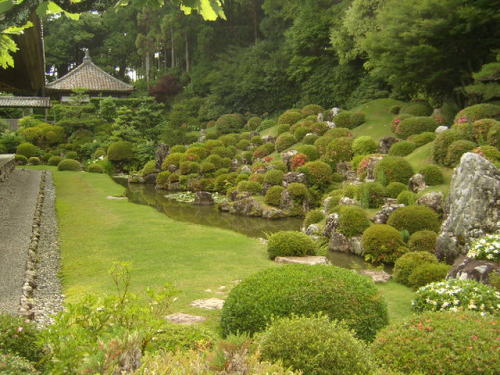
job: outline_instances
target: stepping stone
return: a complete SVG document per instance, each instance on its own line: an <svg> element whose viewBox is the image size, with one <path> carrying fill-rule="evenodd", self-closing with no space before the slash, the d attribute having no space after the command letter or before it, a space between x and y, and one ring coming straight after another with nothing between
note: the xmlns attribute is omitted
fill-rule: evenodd
<svg viewBox="0 0 500 375"><path fill-rule="evenodd" d="M106 199L111 200L123 200L128 199L127 197L111 196L107 196Z"/></svg>
<svg viewBox="0 0 500 375"><path fill-rule="evenodd" d="M176 314L171 314L167 316L166 317L167 320L173 323L185 325L189 325L202 322L206 320L207 319L206 317L187 314L181 313L174 313Z"/></svg>
<svg viewBox="0 0 500 375"><path fill-rule="evenodd" d="M304 257L276 257L274 261L277 263L288 264L295 264L316 265L329 265L330 263L327 257L323 256L306 256Z"/></svg>
<svg viewBox="0 0 500 375"><path fill-rule="evenodd" d="M384 283L390 280L392 276L386 272L382 270L361 270L357 272L359 273L368 276L376 283Z"/></svg>
<svg viewBox="0 0 500 375"><path fill-rule="evenodd" d="M224 300L217 298L211 298L207 299L201 299L193 301L190 305L194 307L211 310L221 310L224 304Z"/></svg>

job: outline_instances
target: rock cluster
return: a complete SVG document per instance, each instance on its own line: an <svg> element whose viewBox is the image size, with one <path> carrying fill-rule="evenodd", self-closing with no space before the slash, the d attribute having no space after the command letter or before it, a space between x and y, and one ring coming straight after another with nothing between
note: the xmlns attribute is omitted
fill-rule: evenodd
<svg viewBox="0 0 500 375"><path fill-rule="evenodd" d="M500 264L494 262L482 260L477 260L472 258L464 257L458 257L447 277L448 278L465 279L469 279L477 281L485 284L489 284L490 280L490 275L493 273L500 273Z"/></svg>

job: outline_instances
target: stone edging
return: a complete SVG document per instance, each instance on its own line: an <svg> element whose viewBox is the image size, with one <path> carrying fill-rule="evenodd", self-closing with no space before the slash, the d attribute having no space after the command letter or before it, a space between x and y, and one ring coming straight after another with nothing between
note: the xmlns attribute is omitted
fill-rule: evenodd
<svg viewBox="0 0 500 375"><path fill-rule="evenodd" d="M0 182L2 182L6 180L15 168L16 164L15 159L13 155L12 155L0 160Z"/></svg>
<svg viewBox="0 0 500 375"><path fill-rule="evenodd" d="M35 208L32 227L32 233L28 249L28 256L22 290L22 294L20 299L19 314L30 320L34 320L35 317L33 297L33 292L37 285L36 281L37 275L36 270L38 246L41 232L41 222L42 210L45 197L45 188L47 172L46 171L42 171L40 182L39 192Z"/></svg>

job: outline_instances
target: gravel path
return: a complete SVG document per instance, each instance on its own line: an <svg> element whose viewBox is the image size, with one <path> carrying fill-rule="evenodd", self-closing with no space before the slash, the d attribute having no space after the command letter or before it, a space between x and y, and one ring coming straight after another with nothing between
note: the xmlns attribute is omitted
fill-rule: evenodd
<svg viewBox="0 0 500 375"><path fill-rule="evenodd" d="M17 314L25 275L25 268L28 256L28 248L32 231L33 218L39 190L41 171L16 169L5 182L0 182L0 312Z"/></svg>

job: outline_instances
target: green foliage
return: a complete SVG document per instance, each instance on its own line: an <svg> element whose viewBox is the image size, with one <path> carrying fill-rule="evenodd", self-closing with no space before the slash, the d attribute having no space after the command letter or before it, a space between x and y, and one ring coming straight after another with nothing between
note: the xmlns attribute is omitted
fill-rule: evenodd
<svg viewBox="0 0 500 375"><path fill-rule="evenodd" d="M375 170L375 174L380 182L386 185L392 182L399 182L407 185L409 180L414 173L412 167L407 160L402 157L394 156L386 156L376 164Z"/></svg>
<svg viewBox="0 0 500 375"><path fill-rule="evenodd" d="M417 147L418 146L414 143L409 141L402 140L404 141L397 142L393 144L390 148L389 153L389 155L396 156L406 156L412 153Z"/></svg>
<svg viewBox="0 0 500 375"><path fill-rule="evenodd" d="M431 186L438 185L444 183L444 177L442 172L440 168L434 165L429 165L420 169L418 173L422 174L424 176L425 182L426 184Z"/></svg>
<svg viewBox="0 0 500 375"><path fill-rule="evenodd" d="M28 142L26 142L18 145L16 149L16 154L25 156L27 158L40 155L40 149L36 146Z"/></svg>
<svg viewBox="0 0 500 375"><path fill-rule="evenodd" d="M356 155L363 155L372 154L376 152L378 148L378 145L372 137L368 136L360 136L362 137L358 137L353 141L352 148L355 156Z"/></svg>
<svg viewBox="0 0 500 375"><path fill-rule="evenodd" d="M392 182L387 185L386 190L387 196L391 198L397 198L400 193L408 190L408 186L402 183L398 182Z"/></svg>
<svg viewBox="0 0 500 375"><path fill-rule="evenodd" d="M279 125L284 124L293 125L303 118L303 116L301 112L297 110L289 110L280 115L278 119L278 123Z"/></svg>
<svg viewBox="0 0 500 375"><path fill-rule="evenodd" d="M36 157L33 156L28 159L28 164L33 165L39 165L41 163L40 158Z"/></svg>
<svg viewBox="0 0 500 375"><path fill-rule="evenodd" d="M22 357L30 361L36 362L40 360L44 354L43 349L38 342L39 336L39 332L34 324L21 318L5 314L0 314L0 353L8 353ZM2 368L0 359L0 373L2 373Z"/></svg>
<svg viewBox="0 0 500 375"><path fill-rule="evenodd" d="M324 135L327 137L333 138L348 137L352 137L352 133L349 129L341 127L335 127L337 128L329 129Z"/></svg>
<svg viewBox="0 0 500 375"><path fill-rule="evenodd" d="M420 147L426 144L431 142L436 138L436 134L433 132L422 132L424 133L417 134L409 137L408 140L416 144L417 147Z"/></svg>
<svg viewBox="0 0 500 375"><path fill-rule="evenodd" d="M15 160L17 165L26 165L28 161L28 158L26 156L18 154L15 155Z"/></svg>
<svg viewBox="0 0 500 375"><path fill-rule="evenodd" d="M491 128L498 124L498 121L491 119L482 119L473 122L472 127L472 133L474 141L482 145L487 142L488 134Z"/></svg>
<svg viewBox="0 0 500 375"><path fill-rule="evenodd" d="M431 106L426 102L421 101L417 101L415 102L411 102L402 106L401 111L401 113L410 114L408 115L415 116L429 116L431 115L433 110Z"/></svg>
<svg viewBox="0 0 500 375"><path fill-rule="evenodd" d="M352 159L353 153L352 146L353 140L349 137L341 137L333 140L329 143L326 149L326 153L324 157L327 161L334 165L339 162L344 161L348 161Z"/></svg>
<svg viewBox="0 0 500 375"><path fill-rule="evenodd" d="M446 159L449 146L454 142L458 140L462 139L462 136L458 130L454 129L450 129L438 134L434 142L433 159L437 164L442 165L446 165Z"/></svg>
<svg viewBox="0 0 500 375"><path fill-rule="evenodd" d="M496 119L500 117L500 106L494 104L484 103L482 104L478 104L467 107L458 112L455 117L455 122L474 122L478 120L485 119Z"/></svg>
<svg viewBox="0 0 500 375"><path fill-rule="evenodd" d="M224 335L236 332L247 332L251 334L265 329L266 324L270 323L273 317L282 317L297 314L307 315L322 312L331 319L343 319L349 328L355 331L357 337L368 341L373 339L377 331L387 324L387 315L386 306L373 283L368 279L349 270L331 266L286 265L281 267L267 269L251 276L236 286L230 293L223 307L221 319L221 327Z"/></svg>
<svg viewBox="0 0 500 375"><path fill-rule="evenodd" d="M364 123L365 121L365 114L360 112L354 112L342 111L334 117L334 121L336 126L342 128L352 129Z"/></svg>
<svg viewBox="0 0 500 375"><path fill-rule="evenodd" d="M156 163L156 161L154 160L149 160L144 166L141 172L142 175L144 176L157 172Z"/></svg>
<svg viewBox="0 0 500 375"><path fill-rule="evenodd" d="M500 148L500 123L496 122L490 129L487 136L487 144L495 147Z"/></svg>
<svg viewBox="0 0 500 375"><path fill-rule="evenodd" d="M408 244L410 251L426 251L432 253L434 253L436 242L437 237L437 233L433 231L427 230L422 230L413 233L409 239Z"/></svg>
<svg viewBox="0 0 500 375"><path fill-rule="evenodd" d="M411 251L401 256L395 263L393 275L394 280L400 283L405 285L410 286L409 278L413 273L418 266L425 264L437 264L438 262L436 256L428 252L424 251Z"/></svg>
<svg viewBox="0 0 500 375"><path fill-rule="evenodd" d="M62 159L62 157L58 156L51 156L48 160L48 165L53 166L57 166Z"/></svg>
<svg viewBox="0 0 500 375"><path fill-rule="evenodd" d="M365 258L372 263L394 263L401 255L407 251L404 245L401 233L392 226L385 224L376 224L367 228L364 232L362 238L362 245L365 252Z"/></svg>
<svg viewBox="0 0 500 375"><path fill-rule="evenodd" d="M366 212L362 208L355 206L348 205L346 206L340 206L339 211L340 218L339 219L338 231L348 237L359 236L369 227L371 223L367 217Z"/></svg>
<svg viewBox="0 0 500 375"><path fill-rule="evenodd" d="M357 197L360 202L362 207L367 208L377 208L384 204L384 198L386 194L386 190L383 185L377 182L368 182L360 185Z"/></svg>
<svg viewBox="0 0 500 375"><path fill-rule="evenodd" d="M394 129L394 133L398 136L405 139L412 135L419 134L425 132L433 132L438 126L437 122L433 118L429 117L412 117L403 119L400 123L396 125Z"/></svg>
<svg viewBox="0 0 500 375"><path fill-rule="evenodd" d="M58 171L80 171L81 169L81 165L79 161L72 159L62 159L57 166Z"/></svg>
<svg viewBox="0 0 500 375"><path fill-rule="evenodd" d="M316 147L311 144L305 144L307 145L302 145L296 148L298 152L307 156L309 162L310 161L311 162L317 160L320 156L320 155Z"/></svg>
<svg viewBox="0 0 500 375"><path fill-rule="evenodd" d="M177 168L179 168L181 162L186 160L186 158L187 158L185 153L179 153L175 152L177 153L172 153L167 156L164 160L162 164L162 170L165 170L169 168L169 166L173 165Z"/></svg>
<svg viewBox="0 0 500 375"><path fill-rule="evenodd" d="M247 192L253 194L260 194L262 191L262 186L259 182L253 181L240 181L237 186L237 190L240 192Z"/></svg>
<svg viewBox="0 0 500 375"><path fill-rule="evenodd" d="M322 106L314 104L311 104L304 106L301 111L304 116L316 115L322 112L324 112L324 108Z"/></svg>
<svg viewBox="0 0 500 375"><path fill-rule="evenodd" d="M67 159L73 159L77 160L78 159L78 155L77 152L73 151L68 151L70 152L65 153L64 157Z"/></svg>
<svg viewBox="0 0 500 375"><path fill-rule="evenodd" d="M449 145L446 156L445 164L450 167L454 167L459 164L460 159L464 153L472 151L477 145L473 142L466 140L462 140L455 141Z"/></svg>
<svg viewBox="0 0 500 375"><path fill-rule="evenodd" d="M423 374L446 375L452 374L473 375L493 375L497 372L492 363L496 363L498 354L492 343L498 335L494 317L483 317L477 313L463 312L458 313L446 312L429 313L429 312L412 317L404 322L395 322L380 332L370 348L373 355L380 363L395 371L400 371L405 374L411 371L418 371Z"/></svg>
<svg viewBox="0 0 500 375"><path fill-rule="evenodd" d="M38 375L39 373L35 368L31 362L24 358L13 354L0 352L0 373L3 375Z"/></svg>
<svg viewBox="0 0 500 375"><path fill-rule="evenodd" d="M302 256L315 255L317 246L311 238L302 232L292 231L281 231L272 234L268 239L267 250L269 258L273 260L279 256Z"/></svg>
<svg viewBox="0 0 500 375"><path fill-rule="evenodd" d="M182 145L175 145L170 148L170 153L185 153L187 149L186 146ZM207 141L207 148L209 143L210 142L217 142L215 141ZM222 143L219 144L222 145Z"/></svg>
<svg viewBox="0 0 500 375"><path fill-rule="evenodd" d="M273 362L281 361L284 365L311 375L328 375L337 374L348 375L371 374L374 366L365 345L354 337L350 330L346 329L345 325L336 321L332 322L323 315L308 317L293 316L274 320L263 334L259 338L259 348L263 359Z"/></svg>
<svg viewBox="0 0 500 375"><path fill-rule="evenodd" d="M266 143L262 145L261 145L254 150L253 157L256 158L262 158L274 152L275 146L271 143Z"/></svg>
<svg viewBox="0 0 500 375"><path fill-rule="evenodd" d="M307 180L308 184L322 189L328 186L331 182L331 178L332 170L330 166L324 162L320 161L309 161L305 165L298 170L305 173Z"/></svg>
<svg viewBox="0 0 500 375"><path fill-rule="evenodd" d="M286 191L289 193L293 200L295 200L301 202L308 199L309 197L309 192L307 188L308 187L301 183L297 183L293 182L295 183L291 183L287 186Z"/></svg>
<svg viewBox="0 0 500 375"><path fill-rule="evenodd" d="M312 210L308 211L305 217L303 224L304 228L307 228L309 225L319 223L326 217L321 209L314 209L316 210Z"/></svg>
<svg viewBox="0 0 500 375"><path fill-rule="evenodd" d="M279 206L281 202L281 197L282 193L285 189L284 187L280 186L271 186L267 191L264 198L265 203L272 206Z"/></svg>
<svg viewBox="0 0 500 375"><path fill-rule="evenodd" d="M435 211L426 206L412 205L411 206L403 207L397 209L390 214L387 224L392 226L401 231L406 230L411 234L423 230L428 230L438 232L440 227L440 223L438 215Z"/></svg>
<svg viewBox="0 0 500 375"><path fill-rule="evenodd" d="M94 163L95 164L90 164L87 169L89 173L104 173L104 169L101 165Z"/></svg>
<svg viewBox="0 0 500 375"><path fill-rule="evenodd" d="M219 132L223 134L236 132L242 129L245 125L245 121L243 117L239 114L225 114L218 118L216 122L216 126Z"/></svg>
<svg viewBox="0 0 500 375"><path fill-rule="evenodd" d="M284 175L283 171L276 169L271 169L265 173L264 179L264 183L271 185L280 185L282 184L283 176Z"/></svg>
<svg viewBox="0 0 500 375"><path fill-rule="evenodd" d="M277 135L281 135L282 134L290 131L290 125L288 124L279 124L276 131Z"/></svg>
<svg viewBox="0 0 500 375"><path fill-rule="evenodd" d="M50 146L55 145L64 141L64 127L41 122L35 126L22 128L17 132L29 142L34 144L40 147L46 147Z"/></svg>
<svg viewBox="0 0 500 375"><path fill-rule="evenodd" d="M133 159L135 155L133 149L133 143L126 141L119 141L113 143L109 145L107 152L107 156L108 160L113 161L124 161L128 160Z"/></svg>
<svg viewBox="0 0 500 375"><path fill-rule="evenodd" d="M255 117L251 117L247 122L245 126L245 129L252 130L256 130L260 127L262 123L262 119L260 117L254 116Z"/></svg>
<svg viewBox="0 0 500 375"><path fill-rule="evenodd" d="M308 134L303 138L302 142L306 145L314 145L316 141L319 137L318 135L314 134Z"/></svg>
<svg viewBox="0 0 500 375"><path fill-rule="evenodd" d="M450 269L449 265L441 263L435 264L422 264L417 266L413 271L408 278L408 285L414 288L418 288L433 282L444 280Z"/></svg>
<svg viewBox="0 0 500 375"><path fill-rule="evenodd" d="M285 132L278 136L278 137L275 144L276 151L281 152L292 146L292 145L296 143L296 139L295 138L291 133L287 132Z"/></svg>

